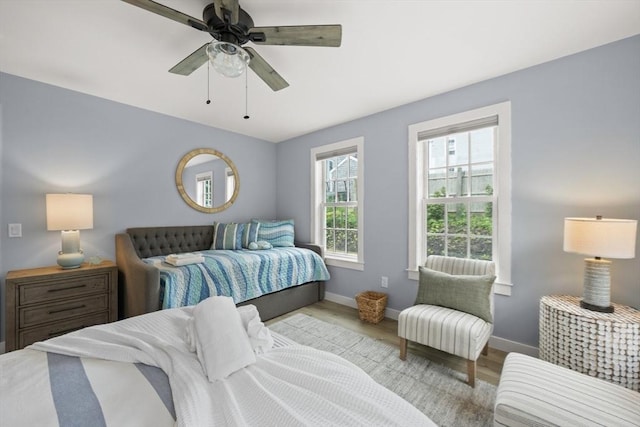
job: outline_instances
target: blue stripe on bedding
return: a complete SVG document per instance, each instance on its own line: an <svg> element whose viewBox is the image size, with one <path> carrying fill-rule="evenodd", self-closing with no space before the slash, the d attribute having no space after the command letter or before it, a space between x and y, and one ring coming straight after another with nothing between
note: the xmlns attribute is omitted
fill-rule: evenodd
<svg viewBox="0 0 640 427"><path fill-rule="evenodd" d="M280 247L267 250L252 251L248 250L208 250L199 252L205 259L204 263L175 267L164 262L165 256L147 258L142 261L157 267L160 271L163 298L162 305L163 309L193 305L212 295L231 296L237 304L275 291L309 282L328 280L330 276L322 258L311 250L293 247Z"/></svg>
<svg viewBox="0 0 640 427"><path fill-rule="evenodd" d="M84 427L89 418L93 427L106 426L106 422L99 402L87 377L80 358L51 353L47 353L51 391L57 414L60 427L73 426Z"/></svg>
<svg viewBox="0 0 640 427"><path fill-rule="evenodd" d="M167 375L166 373L159 368L140 363L135 363L135 365L154 389L175 421L176 416L172 393Z"/></svg>

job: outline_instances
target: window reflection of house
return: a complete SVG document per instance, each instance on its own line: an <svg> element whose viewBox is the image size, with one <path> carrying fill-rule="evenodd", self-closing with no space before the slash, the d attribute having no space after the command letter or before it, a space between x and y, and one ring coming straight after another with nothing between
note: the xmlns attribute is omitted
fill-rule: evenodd
<svg viewBox="0 0 640 427"><path fill-rule="evenodd" d="M356 188L356 182L358 162L357 155L340 156L326 161L327 169L327 179L326 183L327 189L327 197L342 202L350 200L354 200L354 197L350 197L349 194L355 194Z"/></svg>

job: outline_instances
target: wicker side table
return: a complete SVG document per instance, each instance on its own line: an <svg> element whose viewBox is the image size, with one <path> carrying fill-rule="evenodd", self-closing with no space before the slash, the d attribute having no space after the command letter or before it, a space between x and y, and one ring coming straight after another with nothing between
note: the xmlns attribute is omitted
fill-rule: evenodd
<svg viewBox="0 0 640 427"><path fill-rule="evenodd" d="M640 311L614 303L614 313L603 313L580 308L580 297L559 295L541 297L539 324L540 329L539 350L540 359L618 384L636 391L640 389Z"/></svg>

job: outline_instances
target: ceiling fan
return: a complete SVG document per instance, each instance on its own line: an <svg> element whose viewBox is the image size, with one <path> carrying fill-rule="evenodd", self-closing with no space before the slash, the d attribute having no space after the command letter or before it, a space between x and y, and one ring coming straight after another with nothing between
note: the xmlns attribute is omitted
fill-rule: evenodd
<svg viewBox="0 0 640 427"><path fill-rule="evenodd" d="M239 6L238 0L215 0L204 8L202 21L151 0L121 0L128 3L210 34L215 40L200 47L169 70L172 74L189 75L205 63L209 59L216 70L227 77L235 77L242 74L247 65L275 92L290 86L252 47L240 47L249 41L260 45L282 45L339 47L341 43L342 27L338 25L275 26L267 27L255 27L251 16Z"/></svg>

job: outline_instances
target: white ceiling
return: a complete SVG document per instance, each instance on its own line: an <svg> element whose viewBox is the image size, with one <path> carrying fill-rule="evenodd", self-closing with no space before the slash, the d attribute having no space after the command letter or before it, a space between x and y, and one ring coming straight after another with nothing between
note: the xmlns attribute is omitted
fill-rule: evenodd
<svg viewBox="0 0 640 427"><path fill-rule="evenodd" d="M187 78L166 71L212 37L207 34L117 0L0 0L0 71L270 141L277 142L574 53L640 33L640 0L497 0L419 1L333 0L241 0L240 5L251 15L256 26L331 24L343 25L342 47L253 46L290 84L289 88L274 93L250 71L248 78L249 120L245 120L245 78L230 79L211 73L211 104L207 106L207 66L202 67ZM200 19L203 7L213 0L156 0L163 4Z"/></svg>

